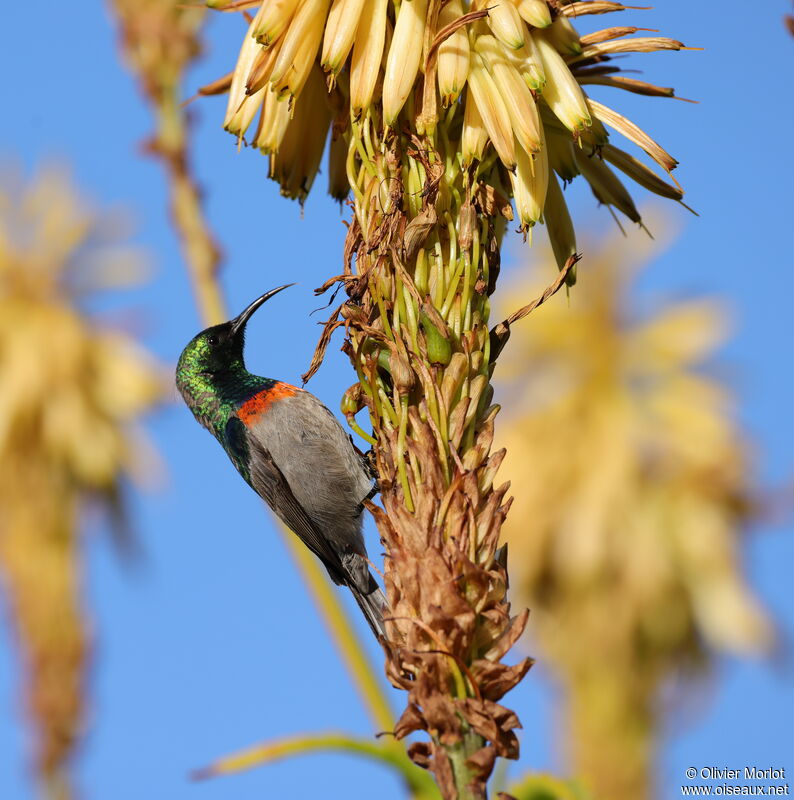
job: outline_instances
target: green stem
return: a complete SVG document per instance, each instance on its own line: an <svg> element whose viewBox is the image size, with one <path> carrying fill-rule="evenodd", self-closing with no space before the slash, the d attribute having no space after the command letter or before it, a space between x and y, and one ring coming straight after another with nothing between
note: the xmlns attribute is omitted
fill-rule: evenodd
<svg viewBox="0 0 794 800"><path fill-rule="evenodd" d="M485 788L478 789L474 771L469 767L467 760L485 744L484 738L469 730L464 736L462 741L454 745L443 746L450 760L454 777L457 794L456 800L486 800L487 796Z"/></svg>
<svg viewBox="0 0 794 800"><path fill-rule="evenodd" d="M400 396L401 413L399 423L397 458L398 473L403 491L406 508L411 512L415 511L410 488L407 477L404 454L407 427L408 405L408 399L407 395Z"/></svg>

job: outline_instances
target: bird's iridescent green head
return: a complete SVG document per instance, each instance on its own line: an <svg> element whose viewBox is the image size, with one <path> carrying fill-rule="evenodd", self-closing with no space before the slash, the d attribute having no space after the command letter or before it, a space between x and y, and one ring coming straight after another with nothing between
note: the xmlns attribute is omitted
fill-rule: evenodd
<svg viewBox="0 0 794 800"><path fill-rule="evenodd" d="M189 406L194 407L198 397L205 395L208 389L216 386L235 374L245 370L243 358L244 337L246 324L255 311L274 295L293 284L288 284L269 291L255 300L235 318L224 323L207 328L192 338L180 355L176 370L176 381L177 387Z"/></svg>

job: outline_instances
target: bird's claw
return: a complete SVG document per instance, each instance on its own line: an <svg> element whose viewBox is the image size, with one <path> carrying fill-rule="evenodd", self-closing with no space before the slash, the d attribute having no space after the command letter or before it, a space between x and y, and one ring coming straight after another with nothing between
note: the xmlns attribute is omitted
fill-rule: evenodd
<svg viewBox="0 0 794 800"><path fill-rule="evenodd" d="M359 513L363 512L364 504L380 492L380 487L374 451L371 449L362 455L362 461L369 477L373 480L373 485L368 494L363 499L359 505Z"/></svg>
<svg viewBox="0 0 794 800"><path fill-rule="evenodd" d="M379 486L378 478L379 478L374 450L372 448L362 455L362 460L369 477L374 481L376 486ZM379 488L374 491L379 491Z"/></svg>

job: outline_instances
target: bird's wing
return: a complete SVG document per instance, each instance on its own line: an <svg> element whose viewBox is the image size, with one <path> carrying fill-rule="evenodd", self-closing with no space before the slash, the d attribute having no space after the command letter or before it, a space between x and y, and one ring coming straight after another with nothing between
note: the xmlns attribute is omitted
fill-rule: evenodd
<svg viewBox="0 0 794 800"><path fill-rule="evenodd" d="M341 554L349 551L365 555L364 543L360 531L361 502L370 492L372 482L364 468L363 462L335 417L319 400L308 392L296 390L295 394L270 404L268 411L247 427L249 435L264 445L290 485L296 498L317 527Z"/></svg>
<svg viewBox="0 0 794 800"><path fill-rule="evenodd" d="M324 564L334 582L345 585L348 581L339 556L324 536L319 532L306 512L297 500L283 474L264 445L255 437L249 436L244 424L236 417L231 417L226 427L226 437L229 450L242 462L248 464L250 484L280 518Z"/></svg>

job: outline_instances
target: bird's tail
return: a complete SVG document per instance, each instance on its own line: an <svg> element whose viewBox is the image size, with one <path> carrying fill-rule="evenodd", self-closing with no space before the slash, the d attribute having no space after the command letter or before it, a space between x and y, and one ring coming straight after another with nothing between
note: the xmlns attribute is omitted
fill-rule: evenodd
<svg viewBox="0 0 794 800"><path fill-rule="evenodd" d="M383 620L384 614L388 608L388 603L384 594L370 572L368 591L364 592L350 582L348 585L355 599L377 639L386 639L386 634Z"/></svg>

